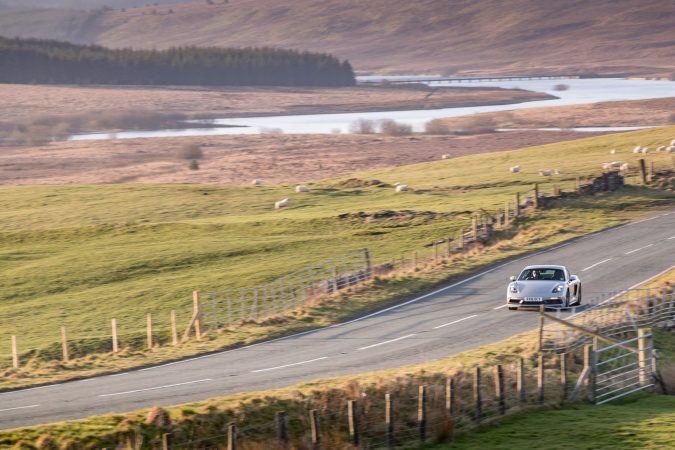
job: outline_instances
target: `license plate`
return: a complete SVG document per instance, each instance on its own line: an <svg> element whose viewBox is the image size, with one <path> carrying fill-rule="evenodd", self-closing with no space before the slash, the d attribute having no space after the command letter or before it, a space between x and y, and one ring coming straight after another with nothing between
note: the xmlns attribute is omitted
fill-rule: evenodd
<svg viewBox="0 0 675 450"><path fill-rule="evenodd" d="M542 302L542 297L525 297L525 301L528 302Z"/></svg>

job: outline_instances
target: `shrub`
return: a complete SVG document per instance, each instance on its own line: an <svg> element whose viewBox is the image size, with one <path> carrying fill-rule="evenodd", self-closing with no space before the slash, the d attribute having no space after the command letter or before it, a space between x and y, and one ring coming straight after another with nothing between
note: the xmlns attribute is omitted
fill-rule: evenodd
<svg viewBox="0 0 675 450"><path fill-rule="evenodd" d="M554 92L555 91L565 91L569 90L570 86L566 84L558 84L553 87Z"/></svg>
<svg viewBox="0 0 675 450"><path fill-rule="evenodd" d="M187 144L178 149L176 156L179 158L189 160L195 160L203 158L203 153L201 147L196 144Z"/></svg>
<svg viewBox="0 0 675 450"><path fill-rule="evenodd" d="M668 124L675 124L675 113L671 113L668 118Z"/></svg>
<svg viewBox="0 0 675 450"><path fill-rule="evenodd" d="M188 167L189 167L189 170L198 170L200 169L199 164L197 160L193 159L194 160L191 160Z"/></svg>
<svg viewBox="0 0 675 450"><path fill-rule="evenodd" d="M430 121L425 124L425 131L427 134L438 135L445 135L452 134L452 131L449 126L439 119L435 119Z"/></svg>
<svg viewBox="0 0 675 450"><path fill-rule="evenodd" d="M380 124L381 133L390 136L399 136L408 135L412 134L412 125L407 124L398 123L390 119L385 119Z"/></svg>
<svg viewBox="0 0 675 450"><path fill-rule="evenodd" d="M486 116L474 116L476 117L471 117L466 120L462 129L458 134L478 134L495 132L497 126L496 121L492 117Z"/></svg>
<svg viewBox="0 0 675 450"><path fill-rule="evenodd" d="M371 120L364 119L360 119L350 124L350 132L358 134L375 134L375 129L374 122Z"/></svg>

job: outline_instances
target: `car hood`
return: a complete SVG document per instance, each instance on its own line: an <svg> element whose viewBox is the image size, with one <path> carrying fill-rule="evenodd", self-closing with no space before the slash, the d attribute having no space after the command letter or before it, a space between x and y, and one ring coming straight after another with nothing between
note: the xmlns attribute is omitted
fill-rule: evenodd
<svg viewBox="0 0 675 450"><path fill-rule="evenodd" d="M558 281L518 281L516 283L519 295L530 297L548 297L560 294L553 294L552 291L557 285L564 284L564 282Z"/></svg>

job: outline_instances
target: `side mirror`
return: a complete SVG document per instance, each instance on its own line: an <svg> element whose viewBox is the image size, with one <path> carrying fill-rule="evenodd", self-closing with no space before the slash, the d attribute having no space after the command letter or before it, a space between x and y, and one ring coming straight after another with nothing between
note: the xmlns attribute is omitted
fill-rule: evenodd
<svg viewBox="0 0 675 450"><path fill-rule="evenodd" d="M512 281L516 281L516 277L514 276L510 276L509 280L510 278L510 281L514 282Z"/></svg>
<svg viewBox="0 0 675 450"><path fill-rule="evenodd" d="M577 281L578 279L577 275L571 275L570 277L570 281Z"/></svg>

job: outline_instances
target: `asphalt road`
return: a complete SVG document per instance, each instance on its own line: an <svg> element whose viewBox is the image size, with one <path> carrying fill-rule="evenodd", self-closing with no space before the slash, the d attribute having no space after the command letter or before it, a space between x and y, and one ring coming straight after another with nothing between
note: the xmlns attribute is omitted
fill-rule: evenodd
<svg viewBox="0 0 675 450"><path fill-rule="evenodd" d="M526 264L563 264L582 279L585 302L600 293L627 289L672 266L675 259L675 210L659 215L579 239L496 266L476 275L402 304L353 321L269 342L174 363L119 374L0 394L0 429L5 429L77 418L112 412L120 413L144 407L170 405L234 393L282 387L317 378L356 373L417 363L449 356L480 345L502 340L518 333L536 328L538 316L530 312L513 312L505 308L505 291L509 276L517 274Z"/></svg>

